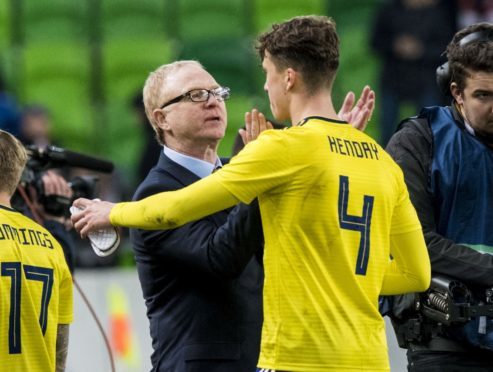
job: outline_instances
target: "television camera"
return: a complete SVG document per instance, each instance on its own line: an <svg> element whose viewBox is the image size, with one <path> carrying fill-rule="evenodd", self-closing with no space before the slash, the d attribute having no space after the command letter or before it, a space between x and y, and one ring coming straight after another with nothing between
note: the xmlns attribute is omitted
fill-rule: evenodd
<svg viewBox="0 0 493 372"><path fill-rule="evenodd" d="M68 183L73 193L72 199L59 195L45 195L42 178L45 171L53 168L76 167L99 172L107 173L111 173L114 167L113 163L98 158L52 146L48 146L44 148L40 148L36 146L31 145L25 147L28 154L28 160L20 181L22 185L33 187L36 192L38 198L38 202L44 207L46 213L56 216L70 216L69 207L75 199L82 197L92 199L94 196L98 177L93 175L89 176L78 176L71 179ZM14 197L14 204L17 208L23 202L18 197Z"/></svg>

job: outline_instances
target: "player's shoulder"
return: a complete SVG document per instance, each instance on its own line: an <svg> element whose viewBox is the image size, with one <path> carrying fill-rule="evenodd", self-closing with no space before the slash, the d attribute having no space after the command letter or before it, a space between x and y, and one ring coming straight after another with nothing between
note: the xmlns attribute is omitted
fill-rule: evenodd
<svg viewBox="0 0 493 372"><path fill-rule="evenodd" d="M292 130L293 127L285 127L287 128L277 129L269 129L264 131L260 133L258 139L267 139L267 138L275 140L276 139L281 139L285 138L288 133Z"/></svg>
<svg viewBox="0 0 493 372"><path fill-rule="evenodd" d="M354 129L354 136L360 140L370 143L375 147L378 154L378 167L388 175L388 177L393 179L399 184L404 182L403 173L401 168L396 162L386 149L382 146L373 138L369 135L359 130Z"/></svg>
<svg viewBox="0 0 493 372"><path fill-rule="evenodd" d="M271 129L261 132L256 140L249 142L243 149L247 151L241 151L242 157L247 156L251 156L255 157L259 156L259 153L269 153L281 150L281 149L286 147L289 142L290 138L290 132L291 128L286 128L282 129ZM231 161L234 162L234 157Z"/></svg>
<svg viewBox="0 0 493 372"><path fill-rule="evenodd" d="M2 207L0 210L0 234L3 238L20 244L27 249L27 248L35 246L43 249L30 249L26 251L33 257L49 256L53 257L53 255L57 256L61 259L65 260L62 247L53 234L46 228L29 217L13 209Z"/></svg>
<svg viewBox="0 0 493 372"><path fill-rule="evenodd" d="M289 146L294 143L301 141L305 142L310 140L311 137L315 138L319 136L320 132L316 128L321 123L321 119L315 118L307 118L299 124L280 129L268 130L261 133L258 138L260 143L264 142L268 142L272 145L285 146Z"/></svg>
<svg viewBox="0 0 493 372"><path fill-rule="evenodd" d="M0 223L3 225L8 225L17 229L34 229L38 231L42 231L43 233L47 233L51 235L48 230L31 218L25 215L21 212L17 210L3 206L0 206Z"/></svg>

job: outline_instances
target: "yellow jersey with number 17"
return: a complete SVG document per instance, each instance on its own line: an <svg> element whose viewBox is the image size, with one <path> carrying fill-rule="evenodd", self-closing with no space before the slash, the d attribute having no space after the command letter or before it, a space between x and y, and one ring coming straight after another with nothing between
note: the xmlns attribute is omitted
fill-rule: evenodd
<svg viewBox="0 0 493 372"><path fill-rule="evenodd" d="M300 124L283 131L270 130L261 134L257 140L250 143L219 172L214 175L227 190L244 203L249 203L258 195L265 238L264 264L265 270L264 297L264 319L259 367L278 370L299 371L346 371L359 370L384 371L389 369L384 322L378 311L378 299L389 262L389 235L422 230L414 209L411 205L401 170L381 147L371 138L345 123L312 116Z"/></svg>
<svg viewBox="0 0 493 372"><path fill-rule="evenodd" d="M58 324L69 324L72 320L72 279L61 246L47 230L15 210L0 205L0 357L2 370L12 372L34 372L55 371L56 361L56 341Z"/></svg>

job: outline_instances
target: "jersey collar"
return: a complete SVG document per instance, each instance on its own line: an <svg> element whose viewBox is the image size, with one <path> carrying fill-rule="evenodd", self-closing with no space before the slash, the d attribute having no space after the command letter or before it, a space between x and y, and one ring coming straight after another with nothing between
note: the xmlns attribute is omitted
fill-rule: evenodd
<svg viewBox="0 0 493 372"><path fill-rule="evenodd" d="M0 209L3 209L11 212L15 212L19 213L18 211L12 208L2 205L0 205Z"/></svg>
<svg viewBox="0 0 493 372"><path fill-rule="evenodd" d="M346 121L330 119L324 117L318 116L310 116L301 120L297 125L298 126L303 126L307 122L312 119L314 119L331 123L340 124L348 124L348 122Z"/></svg>

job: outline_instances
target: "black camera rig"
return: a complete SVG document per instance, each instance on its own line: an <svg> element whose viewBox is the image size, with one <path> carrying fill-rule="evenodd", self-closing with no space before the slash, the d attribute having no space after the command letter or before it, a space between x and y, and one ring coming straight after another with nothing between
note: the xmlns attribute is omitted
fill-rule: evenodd
<svg viewBox="0 0 493 372"><path fill-rule="evenodd" d="M465 284L458 280L442 275L433 275L428 291L419 294L415 294L414 301L414 308L411 315L407 317L402 321L393 318L393 321L399 346L407 348L410 342L420 343L429 341L432 338L441 334L444 326L465 323L476 317L484 316L493 318L493 287L486 289L479 300L470 290Z"/></svg>
<svg viewBox="0 0 493 372"><path fill-rule="evenodd" d="M52 168L77 167L104 173L111 173L113 169L113 163L86 155L53 146L49 146L45 148L40 148L32 145L25 148L28 154L28 161L21 177L21 184L32 186L35 190L38 197L38 201L42 204L46 212L52 215L57 216L69 215L69 208L73 200L80 197L90 198L94 197L98 176L79 176L71 179L68 183L72 190L74 196L70 199L59 195L46 195L44 191L42 176L45 171ZM13 201L16 207L22 209L23 202L16 196Z"/></svg>
<svg viewBox="0 0 493 372"><path fill-rule="evenodd" d="M437 275L432 277L430 288L425 294L421 309L424 316L442 324L449 325L453 323L464 323L476 317L482 316L493 317L493 287L485 289L484 298L484 302L477 305L471 304L479 301L474 301L474 297L466 285L458 280L441 275Z"/></svg>

